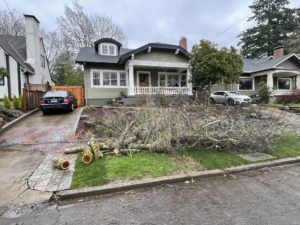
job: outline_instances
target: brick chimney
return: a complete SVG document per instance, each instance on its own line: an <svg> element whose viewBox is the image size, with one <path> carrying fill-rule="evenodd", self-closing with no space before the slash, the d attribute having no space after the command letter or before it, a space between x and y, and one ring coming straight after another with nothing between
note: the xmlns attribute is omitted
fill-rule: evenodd
<svg viewBox="0 0 300 225"><path fill-rule="evenodd" d="M283 56L284 56L284 48L281 46L274 48L273 53L273 57L276 58Z"/></svg>
<svg viewBox="0 0 300 225"><path fill-rule="evenodd" d="M185 49L186 51L187 49L187 38L185 37L181 37L180 41L179 42L179 46Z"/></svg>

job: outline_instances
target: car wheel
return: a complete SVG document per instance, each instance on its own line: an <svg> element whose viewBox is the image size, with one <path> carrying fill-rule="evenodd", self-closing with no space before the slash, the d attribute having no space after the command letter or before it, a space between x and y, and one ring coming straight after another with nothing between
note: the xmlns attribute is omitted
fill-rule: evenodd
<svg viewBox="0 0 300 225"><path fill-rule="evenodd" d="M229 100L228 98L228 104L231 106L235 105L234 104L234 100L230 98Z"/></svg>
<svg viewBox="0 0 300 225"><path fill-rule="evenodd" d="M211 97L209 101L210 103L211 104L215 104L215 100L212 98Z"/></svg>
<svg viewBox="0 0 300 225"><path fill-rule="evenodd" d="M74 108L74 104L71 104L70 111L73 112L75 107Z"/></svg>

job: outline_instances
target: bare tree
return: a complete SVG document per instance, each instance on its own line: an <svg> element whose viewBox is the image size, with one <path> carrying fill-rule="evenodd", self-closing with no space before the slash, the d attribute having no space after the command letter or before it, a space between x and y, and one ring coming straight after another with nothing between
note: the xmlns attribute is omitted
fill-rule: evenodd
<svg viewBox="0 0 300 225"><path fill-rule="evenodd" d="M69 51L76 52L83 47L88 47L93 45L93 42L100 38L105 37L113 38L123 43L126 43L126 37L121 28L117 25L108 17L100 15L89 15L85 12L83 8L77 1L73 1L71 8L66 4L64 15L58 18L58 23L59 29L61 33L65 44Z"/></svg>
<svg viewBox="0 0 300 225"><path fill-rule="evenodd" d="M43 34L43 39L47 57L49 65L50 72L52 75L53 71L53 66L54 62L59 55L64 51L64 46L62 43L61 37L56 30L52 32L42 32Z"/></svg>
<svg viewBox="0 0 300 225"><path fill-rule="evenodd" d="M25 34L25 25L23 15L14 9L12 10L0 10L0 34L3 35L8 35L21 36Z"/></svg>

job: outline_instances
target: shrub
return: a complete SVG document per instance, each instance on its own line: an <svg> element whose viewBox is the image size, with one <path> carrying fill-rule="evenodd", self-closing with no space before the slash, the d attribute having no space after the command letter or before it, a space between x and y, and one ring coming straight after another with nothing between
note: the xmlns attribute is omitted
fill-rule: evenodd
<svg viewBox="0 0 300 225"><path fill-rule="evenodd" d="M3 100L4 102L4 107L7 109L11 109L11 103L8 97L8 96L5 95Z"/></svg>
<svg viewBox="0 0 300 225"><path fill-rule="evenodd" d="M277 97L276 102L279 103L285 104L292 103L300 103L300 90L292 90L294 91L290 94L282 96Z"/></svg>
<svg viewBox="0 0 300 225"><path fill-rule="evenodd" d="M258 84L258 92L260 99L261 102L264 103L269 103L271 92L266 84L267 83L262 82Z"/></svg>
<svg viewBox="0 0 300 225"><path fill-rule="evenodd" d="M20 99L14 95L13 98L13 105L15 109L20 109L21 108Z"/></svg>

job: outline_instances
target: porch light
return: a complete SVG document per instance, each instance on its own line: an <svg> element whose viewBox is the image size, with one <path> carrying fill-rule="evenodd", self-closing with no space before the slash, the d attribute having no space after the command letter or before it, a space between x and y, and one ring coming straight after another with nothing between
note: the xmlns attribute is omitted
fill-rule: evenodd
<svg viewBox="0 0 300 225"><path fill-rule="evenodd" d="M134 54L132 54L131 57L132 61L134 58Z"/></svg>
<svg viewBox="0 0 300 225"><path fill-rule="evenodd" d="M148 53L152 52L151 51L151 46L149 46L148 49Z"/></svg>

